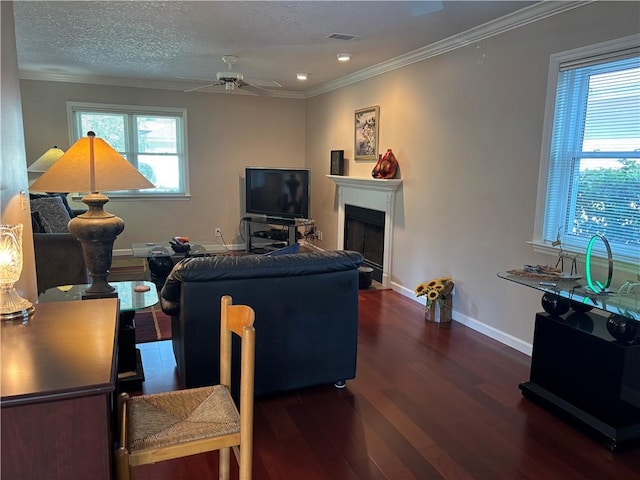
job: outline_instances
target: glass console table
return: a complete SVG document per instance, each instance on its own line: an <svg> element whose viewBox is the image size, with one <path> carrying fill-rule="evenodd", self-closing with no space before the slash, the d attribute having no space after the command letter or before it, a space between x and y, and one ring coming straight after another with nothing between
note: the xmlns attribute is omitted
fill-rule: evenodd
<svg viewBox="0 0 640 480"><path fill-rule="evenodd" d="M498 272L498 277L550 294L569 300L567 305L577 311L587 311L593 308L632 319L640 322L640 285L621 292L614 290L608 293L594 293L580 280L566 280L561 277L555 280L546 276L538 278L534 276L527 276L506 272Z"/></svg>
<svg viewBox="0 0 640 480"><path fill-rule="evenodd" d="M522 276L507 272L499 272L500 278L543 292L542 304L545 312L536 313L530 376L529 381L518 385L524 397L541 405L593 436L613 451L623 446L640 443L640 298L637 286L627 291L596 294L576 280L538 278Z"/></svg>

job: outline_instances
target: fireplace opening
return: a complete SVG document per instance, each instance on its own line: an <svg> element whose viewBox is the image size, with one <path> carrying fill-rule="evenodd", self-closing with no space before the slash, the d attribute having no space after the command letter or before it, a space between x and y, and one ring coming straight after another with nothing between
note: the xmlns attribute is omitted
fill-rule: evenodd
<svg viewBox="0 0 640 480"><path fill-rule="evenodd" d="M359 207L352 205L345 205L344 245L344 249L357 251L363 254L364 258L364 265L373 268L373 279L382 283L384 246L385 218L385 212Z"/></svg>

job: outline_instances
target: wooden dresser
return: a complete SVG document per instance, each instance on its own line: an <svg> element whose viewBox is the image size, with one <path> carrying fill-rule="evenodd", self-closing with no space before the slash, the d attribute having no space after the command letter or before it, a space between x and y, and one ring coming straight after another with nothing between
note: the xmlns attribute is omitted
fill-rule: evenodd
<svg viewBox="0 0 640 480"><path fill-rule="evenodd" d="M34 316L24 324L19 321L2 322L0 328L1 350L1 479L111 479L111 423L117 375L117 357L118 299L110 298L92 300L37 304Z"/></svg>

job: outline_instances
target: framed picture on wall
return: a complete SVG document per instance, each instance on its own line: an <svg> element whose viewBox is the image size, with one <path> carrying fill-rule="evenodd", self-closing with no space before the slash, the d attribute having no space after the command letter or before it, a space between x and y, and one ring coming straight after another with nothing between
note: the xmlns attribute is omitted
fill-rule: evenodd
<svg viewBox="0 0 640 480"><path fill-rule="evenodd" d="M354 147L355 156L355 160L368 160L377 161L378 157L379 118L379 105L361 109L355 111L354 122L355 148Z"/></svg>

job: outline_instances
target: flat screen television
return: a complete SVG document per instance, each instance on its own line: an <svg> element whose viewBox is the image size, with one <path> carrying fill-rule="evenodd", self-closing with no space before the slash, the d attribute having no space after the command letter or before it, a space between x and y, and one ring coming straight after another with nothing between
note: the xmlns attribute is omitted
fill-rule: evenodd
<svg viewBox="0 0 640 480"><path fill-rule="evenodd" d="M264 215L268 217L283 219L309 218L310 182L310 171L306 169L288 168L271 168L245 167L246 213L251 214Z"/></svg>

